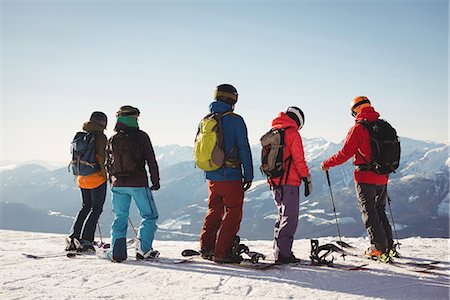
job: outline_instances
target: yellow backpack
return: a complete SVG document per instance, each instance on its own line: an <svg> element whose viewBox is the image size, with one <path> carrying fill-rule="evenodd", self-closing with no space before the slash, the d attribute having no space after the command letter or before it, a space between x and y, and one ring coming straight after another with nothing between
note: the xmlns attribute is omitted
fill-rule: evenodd
<svg viewBox="0 0 450 300"><path fill-rule="evenodd" d="M222 117L233 112L227 112L225 113L211 113L201 120L199 126L194 145L194 157L197 167L205 171L213 171L218 169L224 165L225 161L225 153L223 149L223 140L222 123L221 125Z"/></svg>

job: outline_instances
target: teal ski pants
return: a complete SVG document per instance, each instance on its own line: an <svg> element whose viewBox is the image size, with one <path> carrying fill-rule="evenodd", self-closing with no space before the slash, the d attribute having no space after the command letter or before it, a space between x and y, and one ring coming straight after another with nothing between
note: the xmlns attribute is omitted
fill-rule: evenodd
<svg viewBox="0 0 450 300"><path fill-rule="evenodd" d="M158 212L151 192L148 187L112 187L112 205L115 217L112 225L111 234L112 241L111 244L113 255L122 258L127 258L126 245L126 238L130 205L131 203L131 199L134 199L142 219L140 223L138 238L141 240L141 248L144 252L144 253L151 249L157 227L156 223L158 219Z"/></svg>

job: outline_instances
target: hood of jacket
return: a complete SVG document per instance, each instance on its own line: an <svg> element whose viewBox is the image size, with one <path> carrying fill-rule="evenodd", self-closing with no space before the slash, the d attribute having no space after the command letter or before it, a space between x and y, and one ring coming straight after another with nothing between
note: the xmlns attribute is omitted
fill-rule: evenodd
<svg viewBox="0 0 450 300"><path fill-rule="evenodd" d="M82 129L87 132L98 132L102 133L104 129L102 126L94 122L88 121L83 124Z"/></svg>
<svg viewBox="0 0 450 300"><path fill-rule="evenodd" d="M213 101L209 106L210 112L213 113L222 113L230 111L233 111L233 106L227 103L219 101Z"/></svg>
<svg viewBox="0 0 450 300"><path fill-rule="evenodd" d="M298 125L295 120L294 120L290 117L284 112L280 112L276 118L272 121L272 128L275 129L288 128L292 128L296 130L298 130Z"/></svg>
<svg viewBox="0 0 450 300"><path fill-rule="evenodd" d="M379 118L380 114L378 112L377 113L373 107L364 107L357 115L355 118L355 121L356 123L363 120L367 120L369 122L377 120Z"/></svg>

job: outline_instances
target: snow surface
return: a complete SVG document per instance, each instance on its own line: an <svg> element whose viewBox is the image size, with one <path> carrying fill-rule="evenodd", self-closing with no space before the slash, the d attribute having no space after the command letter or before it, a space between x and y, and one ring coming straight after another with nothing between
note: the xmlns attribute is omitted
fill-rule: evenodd
<svg viewBox="0 0 450 300"><path fill-rule="evenodd" d="M122 263L114 263L91 256L67 258L62 250L64 235L0 230L1 286L0 296L2 300L9 299L346 299L449 299L449 240L437 238L410 238L401 240L401 252L405 259L420 258L421 262L429 259L440 260L444 270L436 271L439 275L417 273L407 269L347 256L345 262L338 255L335 261L346 264L369 263L370 270L360 271L347 271L314 266L288 267L278 267L268 270L255 270L217 264L199 259L183 264L172 264L152 262L139 262L133 259L134 250L129 249L129 260ZM154 247L160 251L163 258L180 258L181 251L188 248L198 249L198 242L186 242L154 241ZM295 254L302 259L308 260L310 240L296 240L293 249ZM272 241L243 241L253 250L266 253L271 253ZM368 243L364 238L347 238L343 237L342 241L364 248ZM61 256L38 259L25 258L22 253L42 254L61 254ZM320 239L320 244L331 242L337 239L332 237Z"/></svg>

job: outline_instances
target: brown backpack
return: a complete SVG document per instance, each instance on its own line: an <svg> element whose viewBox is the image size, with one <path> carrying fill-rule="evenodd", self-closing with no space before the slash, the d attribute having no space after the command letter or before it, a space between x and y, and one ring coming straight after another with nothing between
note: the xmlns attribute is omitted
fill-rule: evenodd
<svg viewBox="0 0 450 300"><path fill-rule="evenodd" d="M129 130L125 131L121 131L111 137L108 142L106 150L107 152L107 157L106 168L109 174L118 177L129 177L145 171L145 167L144 150L139 138L140 130Z"/></svg>

